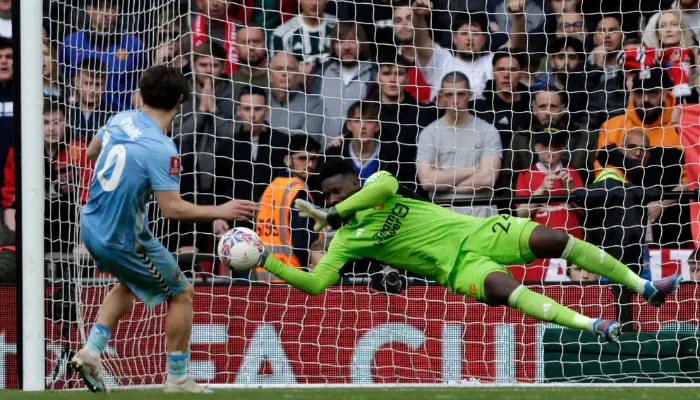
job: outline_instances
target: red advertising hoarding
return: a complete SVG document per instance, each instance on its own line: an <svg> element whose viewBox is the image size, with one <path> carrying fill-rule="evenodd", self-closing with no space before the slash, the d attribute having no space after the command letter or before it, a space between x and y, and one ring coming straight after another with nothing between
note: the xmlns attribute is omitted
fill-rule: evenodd
<svg viewBox="0 0 700 400"><path fill-rule="evenodd" d="M224 384L245 383L436 383L474 378L486 382L537 382L541 380L541 325L516 311L500 307L488 307L449 293L439 286L414 286L400 295L386 295L350 287L333 287L322 295L309 296L281 284L276 286L198 286L197 291L192 342L191 372L199 381ZM149 309L138 302L133 312L127 314L115 332L107 350L108 385L161 384L165 367L163 327L163 308ZM658 309L643 305L633 307L640 329L646 331L658 330L668 323L696 327L698 323L698 284L683 284L676 300ZM607 286L551 285L533 288L591 317L613 318L615 298ZM2 286L0 293L5 305L0 310L0 387L17 388L19 384L16 374L16 326L14 316L15 289ZM56 389L74 387L78 384L65 375L65 359L60 355L66 344L60 333L66 324L47 321L47 387ZM94 321L100 303L107 288L83 289L81 312L87 321ZM77 330L72 328L69 340L74 347L80 342Z"/></svg>

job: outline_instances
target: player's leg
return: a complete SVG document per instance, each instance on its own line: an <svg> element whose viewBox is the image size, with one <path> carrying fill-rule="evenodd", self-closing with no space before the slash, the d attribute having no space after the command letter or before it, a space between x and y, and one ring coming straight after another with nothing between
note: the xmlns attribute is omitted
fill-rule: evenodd
<svg viewBox="0 0 700 400"><path fill-rule="evenodd" d="M535 292L522 285L505 272L493 271L484 278L484 295L488 302L497 305L507 305L520 311L524 314L541 321L550 322L573 329L585 330L603 337L608 341L617 341L621 326L616 322L590 318L578 313L546 296Z"/></svg>
<svg viewBox="0 0 700 400"><path fill-rule="evenodd" d="M167 346L167 379L165 383L165 391L172 392L211 392L210 390L198 384L188 377L187 370L189 363L189 349L193 316L193 304L195 292L193 287L185 278L173 256L156 239L145 244L144 251L140 256L143 263L156 282L158 293L164 297L157 297L152 301L160 303L164 300L168 300L168 308L165 319L166 329L165 333Z"/></svg>
<svg viewBox="0 0 700 400"><path fill-rule="evenodd" d="M533 255L538 258L562 258L585 270L605 277L616 283L626 286L645 297L648 303L655 306L660 306L665 300L668 295L676 291L682 280L681 276L677 274L663 279L651 282L640 277L619 261L598 247L562 232L538 224L529 236L528 245Z"/></svg>

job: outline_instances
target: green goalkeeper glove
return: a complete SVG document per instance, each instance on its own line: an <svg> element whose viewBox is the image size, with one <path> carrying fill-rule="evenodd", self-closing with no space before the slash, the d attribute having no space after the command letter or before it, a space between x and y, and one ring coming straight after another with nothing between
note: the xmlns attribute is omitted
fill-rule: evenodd
<svg viewBox="0 0 700 400"><path fill-rule="evenodd" d="M319 232L323 231L327 226L331 226L334 230L340 228L344 222L343 218L338 213L334 206L329 209L319 207L307 201L297 199L294 204L294 208L299 211L299 215L306 218L312 218L316 220L314 227L314 231Z"/></svg>

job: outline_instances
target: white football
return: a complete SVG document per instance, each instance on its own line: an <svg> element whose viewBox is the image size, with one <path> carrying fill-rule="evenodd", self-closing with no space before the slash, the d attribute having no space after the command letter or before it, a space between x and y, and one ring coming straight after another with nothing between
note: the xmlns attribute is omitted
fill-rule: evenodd
<svg viewBox="0 0 700 400"><path fill-rule="evenodd" d="M250 229L246 228L233 228L227 232L222 236L218 245L218 254L220 261L224 264L231 270L241 272L247 271L256 266L260 257L264 250L264 246L258 235Z"/></svg>

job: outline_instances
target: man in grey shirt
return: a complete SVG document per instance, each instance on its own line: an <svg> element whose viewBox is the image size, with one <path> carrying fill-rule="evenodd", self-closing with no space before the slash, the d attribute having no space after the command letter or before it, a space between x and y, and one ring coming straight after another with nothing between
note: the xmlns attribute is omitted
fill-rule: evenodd
<svg viewBox="0 0 700 400"><path fill-rule="evenodd" d="M492 193L492 189L498 177L501 166L502 148L499 134L495 127L469 113L468 106L471 95L468 79L462 72L450 72L443 78L437 104L446 110L444 116L426 127L421 133L418 140L417 162L419 184L430 194L431 200L458 200L469 199L475 194L485 195ZM468 207L452 206L453 210L460 213L480 217L489 217L497 214L496 208L491 206L481 207Z"/></svg>
<svg viewBox="0 0 700 400"><path fill-rule="evenodd" d="M270 63L269 77L270 85L270 94L269 98L270 112L269 121L271 129L291 135L298 133L307 133L320 143L325 143L323 132L323 103L320 96L305 94L301 85L303 77L299 73L299 64L293 53L279 52L274 55Z"/></svg>

